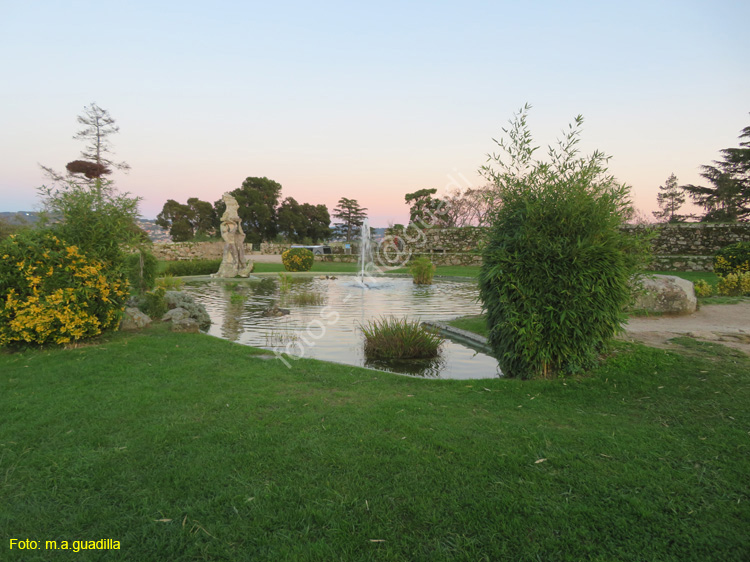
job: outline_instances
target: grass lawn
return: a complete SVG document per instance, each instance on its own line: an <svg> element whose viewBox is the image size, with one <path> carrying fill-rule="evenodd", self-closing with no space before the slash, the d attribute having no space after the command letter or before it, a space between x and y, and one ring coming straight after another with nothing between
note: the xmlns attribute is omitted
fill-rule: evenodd
<svg viewBox="0 0 750 562"><path fill-rule="evenodd" d="M467 316L458 318L448 322L448 324L457 328L461 329L481 335L485 337L489 337L489 331L487 325L486 315L475 315L471 316Z"/></svg>
<svg viewBox="0 0 750 562"><path fill-rule="evenodd" d="M656 271L652 272L648 272L649 274L670 275L679 277L685 279L694 283L698 280L703 280L712 285L716 285L719 279L715 273L702 271L691 272L677 271Z"/></svg>
<svg viewBox="0 0 750 562"><path fill-rule="evenodd" d="M95 345L0 354L0 560L321 560L577 560L741 561L750 558L750 500L747 483L750 479L750 360L722 347L685 340L683 355L621 343L608 363L586 378L548 381L487 380L477 381L423 380L310 360L294 361L291 369L253 349L199 334L173 334L159 325L139 334L115 334ZM108 539L119 540L121 549L98 553L45 550L45 542ZM10 538L41 540L38 551L9 550Z"/></svg>

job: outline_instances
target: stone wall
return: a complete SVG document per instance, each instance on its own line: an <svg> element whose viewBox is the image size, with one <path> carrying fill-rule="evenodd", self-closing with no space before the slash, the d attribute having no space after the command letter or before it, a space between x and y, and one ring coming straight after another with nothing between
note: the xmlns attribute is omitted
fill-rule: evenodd
<svg viewBox="0 0 750 562"><path fill-rule="evenodd" d="M221 259L223 254L224 241L217 241L215 242L189 242L167 243L155 243L152 250L156 258L160 260L171 261L201 259ZM251 245L245 243L245 250L247 254L251 251Z"/></svg>
<svg viewBox="0 0 750 562"><path fill-rule="evenodd" d="M655 226L638 226L628 225L623 228L625 232L639 232L647 228L656 229L657 233L652 243L654 256L651 267L655 271L669 270L682 271L712 271L713 254L721 248L740 241L750 242L750 223L717 224L705 223L687 223L683 224L666 224ZM409 231L398 237L398 243L403 246L404 255L414 257L426 256L439 265L481 265L480 249L489 229L474 227L467 228L429 229ZM159 260L209 259L222 259L223 241L210 242L191 242L154 244L154 253ZM344 242L331 243L332 255L316 256L317 260L348 262L356 262L359 250L358 243L351 243L348 254ZM260 254L280 254L291 246L287 244L261 243ZM245 244L246 255L252 255L251 244ZM391 239L388 244L397 243Z"/></svg>
<svg viewBox="0 0 750 562"><path fill-rule="evenodd" d="M739 242L750 242L750 223L681 223L644 226L640 225L627 225L622 228L627 232L641 232L645 229L651 229L657 232L652 242L653 258L650 269L657 271L713 271L713 255L722 247Z"/></svg>

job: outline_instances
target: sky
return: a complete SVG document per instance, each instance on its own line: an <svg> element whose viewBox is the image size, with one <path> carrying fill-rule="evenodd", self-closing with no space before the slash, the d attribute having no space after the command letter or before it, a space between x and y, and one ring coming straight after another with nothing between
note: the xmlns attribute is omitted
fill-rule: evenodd
<svg viewBox="0 0 750 562"><path fill-rule="evenodd" d="M108 110L121 129L111 140L118 160L129 162L132 171L111 176L120 190L141 197L140 214L154 219L168 198L184 203L190 196L213 202L251 176L267 177L282 184L282 196L334 208L341 197L354 198L367 209L372 227L409 221L404 194L426 188L448 190L485 185L479 172L513 114L528 102L532 107L528 121L537 146L552 145L578 114L585 118L580 149L584 155L598 149L611 156L608 169L621 181L631 186L635 206L650 218L659 188L673 172L681 184L701 184L700 166L719 158L720 149L738 146L739 131L750 124L750 4L747 0L588 2L571 1L417 2L270 2L48 1L23 2L0 0L0 197L0 211L38 210L37 187L47 182L38 164L64 171L65 163L78 158L84 143L71 139L79 128L75 118L92 102Z"/></svg>

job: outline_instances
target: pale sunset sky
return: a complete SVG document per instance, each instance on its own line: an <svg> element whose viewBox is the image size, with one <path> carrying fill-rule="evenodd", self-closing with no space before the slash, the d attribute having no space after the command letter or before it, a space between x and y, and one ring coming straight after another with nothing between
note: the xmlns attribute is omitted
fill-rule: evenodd
<svg viewBox="0 0 750 562"><path fill-rule="evenodd" d="M737 146L739 131L750 124L750 1L590 1L466 2L278 2L38 1L0 1L0 9L0 211L38 210L37 187L45 182L39 163L64 171L65 163L78 158L84 143L72 139L85 105L95 102L115 118L122 131L111 138L118 160L128 161L133 171L111 175L120 189L141 197L141 215L153 219L169 197L184 203L191 196L214 202L249 176L265 176L282 184L282 196L333 208L340 197L355 198L368 210L373 227L408 221L404 194L421 189L479 186L486 182L477 173L511 115L528 102L533 106L529 121L536 143L546 148L579 113L585 117L581 147L584 154L599 149L612 156L609 168L619 180L632 186L635 205L650 216L659 188L673 172L681 183L700 183L700 166L718 158L720 149Z"/></svg>

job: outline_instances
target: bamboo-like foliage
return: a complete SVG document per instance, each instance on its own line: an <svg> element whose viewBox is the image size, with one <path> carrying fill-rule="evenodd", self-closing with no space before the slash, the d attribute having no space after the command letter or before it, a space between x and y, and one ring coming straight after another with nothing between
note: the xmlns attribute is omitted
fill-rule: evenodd
<svg viewBox="0 0 750 562"><path fill-rule="evenodd" d="M490 156L490 161L499 166L499 171L487 165L483 170L502 198L502 204L495 214L489 239L483 253L484 261L480 275L480 297L487 313L490 344L506 376L525 378L548 377L589 367L608 340L622 327L624 306L631 300L630 277L639 269L648 246L642 239L623 235L619 228L631 211L628 186L618 183L606 170L607 157L598 151L585 158L578 157L576 147L583 118L578 116L556 148L550 146L547 163L533 157L536 150L526 123L527 105L504 131L510 140L497 142L506 154Z"/></svg>

